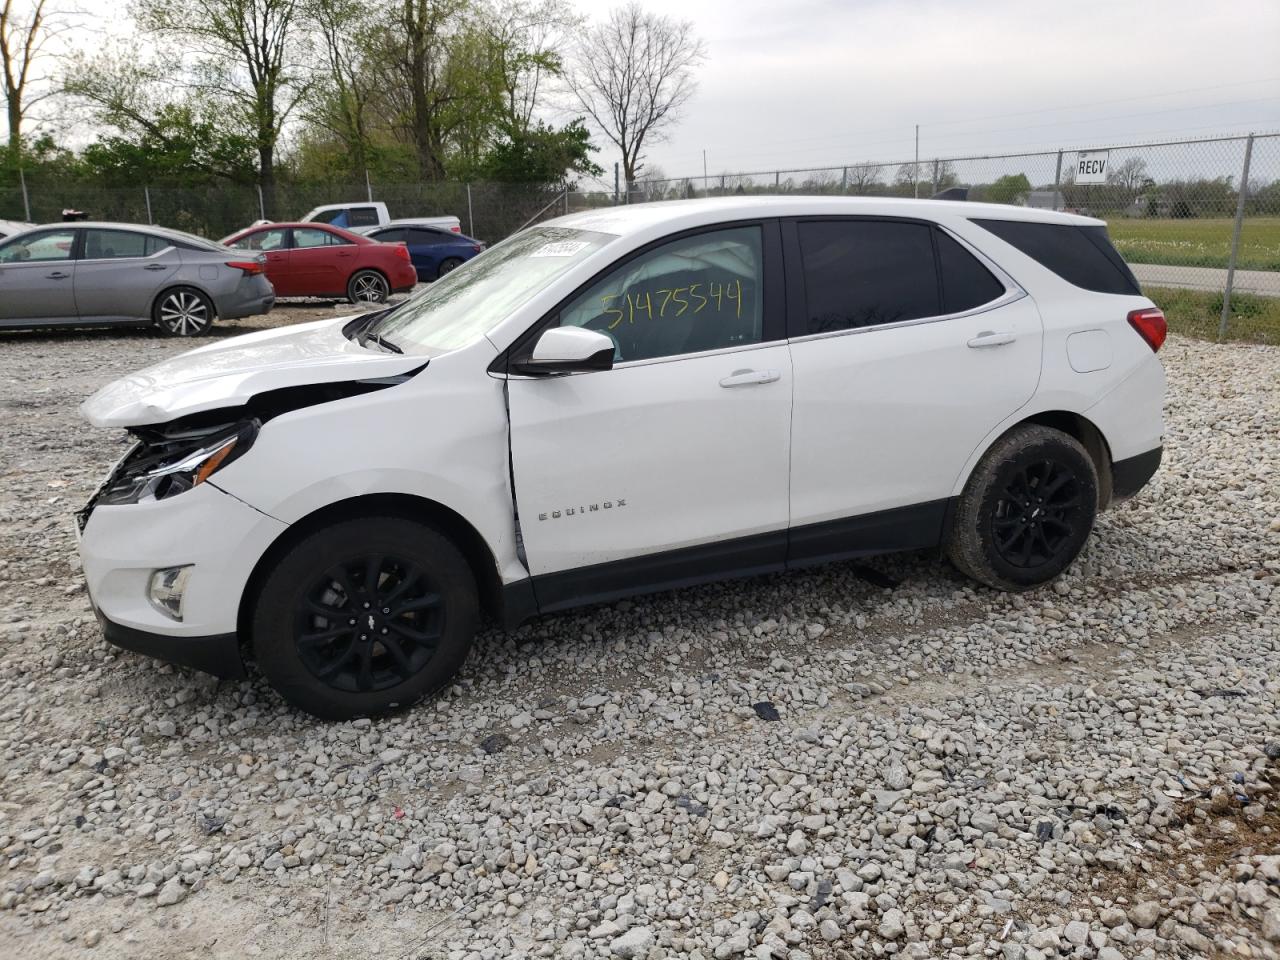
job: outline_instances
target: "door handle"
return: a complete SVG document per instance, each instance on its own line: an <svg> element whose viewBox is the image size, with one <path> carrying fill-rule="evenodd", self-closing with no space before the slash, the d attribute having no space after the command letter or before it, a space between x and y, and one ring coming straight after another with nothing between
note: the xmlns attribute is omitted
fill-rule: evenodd
<svg viewBox="0 0 1280 960"><path fill-rule="evenodd" d="M168 269L167 265L156 263L145 265L144 269L150 271L162 271Z"/></svg>
<svg viewBox="0 0 1280 960"><path fill-rule="evenodd" d="M770 383L780 379L781 373L777 370L744 370L736 370L730 375L719 380L719 385L726 388L739 386Z"/></svg>
<svg viewBox="0 0 1280 960"><path fill-rule="evenodd" d="M46 275L46 279L53 279L57 280L66 279L70 277L69 273L58 271Z"/></svg>
<svg viewBox="0 0 1280 960"><path fill-rule="evenodd" d="M1011 332L1001 332L985 331L967 341L967 346L971 348L983 348L1003 345L1013 342L1017 336Z"/></svg>

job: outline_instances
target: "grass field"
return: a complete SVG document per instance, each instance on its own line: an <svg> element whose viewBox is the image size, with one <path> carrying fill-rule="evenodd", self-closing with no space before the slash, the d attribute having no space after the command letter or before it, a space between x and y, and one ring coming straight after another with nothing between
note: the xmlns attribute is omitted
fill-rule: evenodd
<svg viewBox="0 0 1280 960"><path fill-rule="evenodd" d="M1180 288L1145 287L1142 292L1164 311L1171 332L1208 340L1216 340L1223 302L1222 293L1194 291ZM1254 296L1237 293L1233 295L1226 340L1233 341L1280 345L1280 298Z"/></svg>
<svg viewBox="0 0 1280 960"><path fill-rule="evenodd" d="M1129 262L1204 267L1227 268L1234 220L1228 218L1194 219L1134 219L1116 218L1108 221L1108 230L1118 250ZM1247 217L1243 223L1238 268L1280 271L1280 217Z"/></svg>

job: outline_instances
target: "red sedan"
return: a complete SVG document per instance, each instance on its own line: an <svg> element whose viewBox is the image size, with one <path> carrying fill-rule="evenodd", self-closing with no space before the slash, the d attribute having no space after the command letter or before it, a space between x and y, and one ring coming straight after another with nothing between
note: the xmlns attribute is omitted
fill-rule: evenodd
<svg viewBox="0 0 1280 960"><path fill-rule="evenodd" d="M267 277L274 287L277 297L345 297L354 303L386 301L390 294L410 290L418 280L406 244L381 243L343 229L319 223L273 223L250 228L225 238L222 243L232 248L265 255Z"/></svg>

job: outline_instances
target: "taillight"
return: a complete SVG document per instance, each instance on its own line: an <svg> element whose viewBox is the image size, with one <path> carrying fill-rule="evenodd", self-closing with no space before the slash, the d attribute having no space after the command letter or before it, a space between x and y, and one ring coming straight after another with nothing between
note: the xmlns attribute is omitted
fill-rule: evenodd
<svg viewBox="0 0 1280 960"><path fill-rule="evenodd" d="M393 248L395 251L397 256L407 261L411 261L410 253L406 245L402 242L394 245Z"/></svg>
<svg viewBox="0 0 1280 960"><path fill-rule="evenodd" d="M473 251L478 254L478 253L482 252L484 248L482 244L473 244L472 247Z"/></svg>
<svg viewBox="0 0 1280 960"><path fill-rule="evenodd" d="M241 270L245 276L253 276L262 274L264 271L263 263L256 261L230 261L225 264L229 267Z"/></svg>
<svg viewBox="0 0 1280 960"><path fill-rule="evenodd" d="M460 226L451 226L450 230L452 231L450 232L460 233Z"/></svg>
<svg viewBox="0 0 1280 960"><path fill-rule="evenodd" d="M1147 343L1153 351L1158 351L1167 338L1167 324L1165 316L1160 309L1154 307L1131 311L1127 318L1129 323Z"/></svg>

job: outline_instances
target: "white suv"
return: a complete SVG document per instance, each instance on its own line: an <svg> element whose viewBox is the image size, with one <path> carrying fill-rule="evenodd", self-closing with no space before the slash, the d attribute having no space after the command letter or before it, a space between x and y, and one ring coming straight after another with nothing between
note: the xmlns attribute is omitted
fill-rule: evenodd
<svg viewBox="0 0 1280 960"><path fill-rule="evenodd" d="M78 516L89 593L111 642L224 676L242 676L247 653L287 700L323 718L348 718L407 704L447 682L464 663L482 610L509 627L536 615L629 595L885 552L942 547L961 570L998 589L1023 590L1055 578L1079 553L1099 510L1142 487L1161 460L1164 316L1144 296L1098 220L1006 206L887 199L732 198L611 208L550 221L507 239L405 303L377 314L266 331L204 346L106 386L81 408L94 425L127 428L138 440Z"/></svg>

